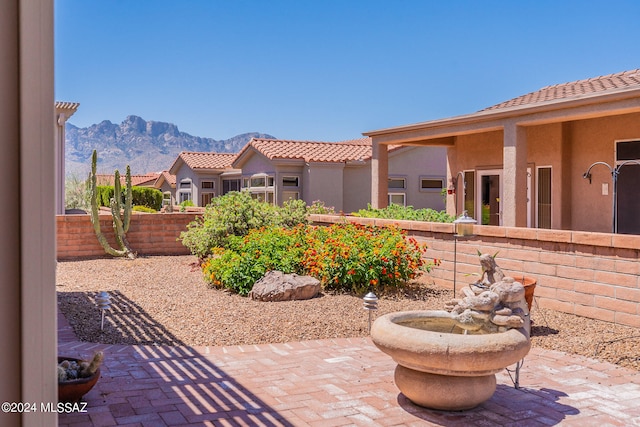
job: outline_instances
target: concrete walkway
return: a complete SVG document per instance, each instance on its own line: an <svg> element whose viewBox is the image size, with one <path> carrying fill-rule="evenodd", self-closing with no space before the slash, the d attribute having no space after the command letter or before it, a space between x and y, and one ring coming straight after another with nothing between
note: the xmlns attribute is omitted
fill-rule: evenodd
<svg viewBox="0 0 640 427"><path fill-rule="evenodd" d="M202 347L198 348L106 345L79 342L65 318L59 314L59 355L88 358L97 350L105 351L105 361L98 384L83 398L87 403L86 413L59 414L59 426L184 426L188 425L233 426L551 426L640 426L640 372L619 368L614 365L574 355L534 348L525 360L520 376L520 390L515 389L508 372L499 373L497 391L491 399L473 410L458 413L429 410L415 406L399 393L393 382L394 361L376 349L369 338L337 339L230 347Z"/></svg>

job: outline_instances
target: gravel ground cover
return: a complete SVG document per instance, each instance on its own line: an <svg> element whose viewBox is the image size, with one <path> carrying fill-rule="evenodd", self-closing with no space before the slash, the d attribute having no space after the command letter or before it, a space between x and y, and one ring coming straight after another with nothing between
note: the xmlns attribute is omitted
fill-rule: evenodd
<svg viewBox="0 0 640 427"><path fill-rule="evenodd" d="M116 344L215 346L284 342L341 337L367 336L368 332L368 312L364 310L361 296L324 294L311 300L284 302L258 302L221 290L207 288L195 258L190 256L138 257L135 261L115 258L59 262L57 268L58 305L82 341ZM532 342L534 346L577 354L640 370L640 330L540 308L534 305L532 312ZM380 295L379 308L374 317L391 312L422 309L442 309L445 302L453 297L452 291L429 284L429 277L423 277L404 291ZM111 294L112 308L105 313L104 327L101 331L101 313L95 303L95 296L102 290Z"/></svg>

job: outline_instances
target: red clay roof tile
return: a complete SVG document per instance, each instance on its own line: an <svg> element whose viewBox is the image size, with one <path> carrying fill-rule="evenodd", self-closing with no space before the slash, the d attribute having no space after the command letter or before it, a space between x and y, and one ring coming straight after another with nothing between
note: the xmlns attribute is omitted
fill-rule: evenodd
<svg viewBox="0 0 640 427"><path fill-rule="evenodd" d="M202 152L180 152L179 157L192 169L226 169L230 168L232 163L236 156L236 153L224 153Z"/></svg>
<svg viewBox="0 0 640 427"><path fill-rule="evenodd" d="M485 111L526 105L549 101L559 100L602 92L610 90L616 90L636 86L640 86L640 69L636 69L618 73L565 83L545 87L537 91L517 97L512 99L481 110Z"/></svg>

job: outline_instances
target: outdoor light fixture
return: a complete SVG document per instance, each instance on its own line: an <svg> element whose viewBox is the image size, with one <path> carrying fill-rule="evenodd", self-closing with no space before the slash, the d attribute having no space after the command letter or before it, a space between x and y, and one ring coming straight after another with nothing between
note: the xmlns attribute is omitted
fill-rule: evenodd
<svg viewBox="0 0 640 427"><path fill-rule="evenodd" d="M453 285L454 299L456 296L457 258L457 240L460 238L470 237L474 235L473 231L473 227L477 222L476 220L468 216L468 212L465 210L460 217L453 222L454 226L454 278Z"/></svg>
<svg viewBox="0 0 640 427"><path fill-rule="evenodd" d="M588 179L590 184L592 183L592 179L591 170L594 166L598 165L602 165L608 168L612 176L613 182L612 209L612 233L617 234L617 184L619 172L622 167L628 164L635 164L640 166L640 161L634 160L628 160L621 163L614 168L605 162L596 162L589 166L586 172L582 175L583 179Z"/></svg>
<svg viewBox="0 0 640 427"><path fill-rule="evenodd" d="M95 300L98 307L101 311L101 330L103 330L104 324L105 311L111 308L110 296L107 292L103 291L96 296Z"/></svg>
<svg viewBox="0 0 640 427"><path fill-rule="evenodd" d="M368 310L369 315L368 322L368 326L369 332L371 332L372 314L372 310L377 310L378 298L373 292L368 292L363 299L364 301L364 309Z"/></svg>

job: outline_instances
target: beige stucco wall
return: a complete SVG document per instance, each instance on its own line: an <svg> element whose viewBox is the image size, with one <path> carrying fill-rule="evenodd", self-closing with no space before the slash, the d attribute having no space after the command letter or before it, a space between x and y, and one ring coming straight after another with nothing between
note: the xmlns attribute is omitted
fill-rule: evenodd
<svg viewBox="0 0 640 427"><path fill-rule="evenodd" d="M304 200L310 203L316 200L324 201L326 206L332 206L337 211L344 211L343 198L343 176L344 164L316 162L310 162L305 168L303 196Z"/></svg>
<svg viewBox="0 0 640 427"><path fill-rule="evenodd" d="M636 113L614 117L593 119L572 123L572 149L571 154L574 164L572 177L573 191L571 202L573 207L571 216L573 229L591 231L610 232L612 227L612 195L613 191L611 174L607 168L599 165L591 169L592 179L591 185L581 176L593 162L603 161L614 167L615 161L615 140L640 139L640 114ZM602 196L602 184L608 184L609 196Z"/></svg>
<svg viewBox="0 0 640 427"><path fill-rule="evenodd" d="M527 161L532 173L531 204L532 226L536 227L536 168L548 166L552 167L552 228L604 232L611 232L613 183L610 171L605 166L595 166L591 172L593 177L591 186L582 176L591 164L600 161L615 165L615 140L640 139L640 113L617 116L589 119L563 123L559 122L526 127L527 149ZM455 146L449 149L447 159L452 177L459 171L503 168L503 131L492 131L483 133L457 136ZM602 195L602 184L608 185L608 195ZM448 203L453 207L453 196L449 196Z"/></svg>

